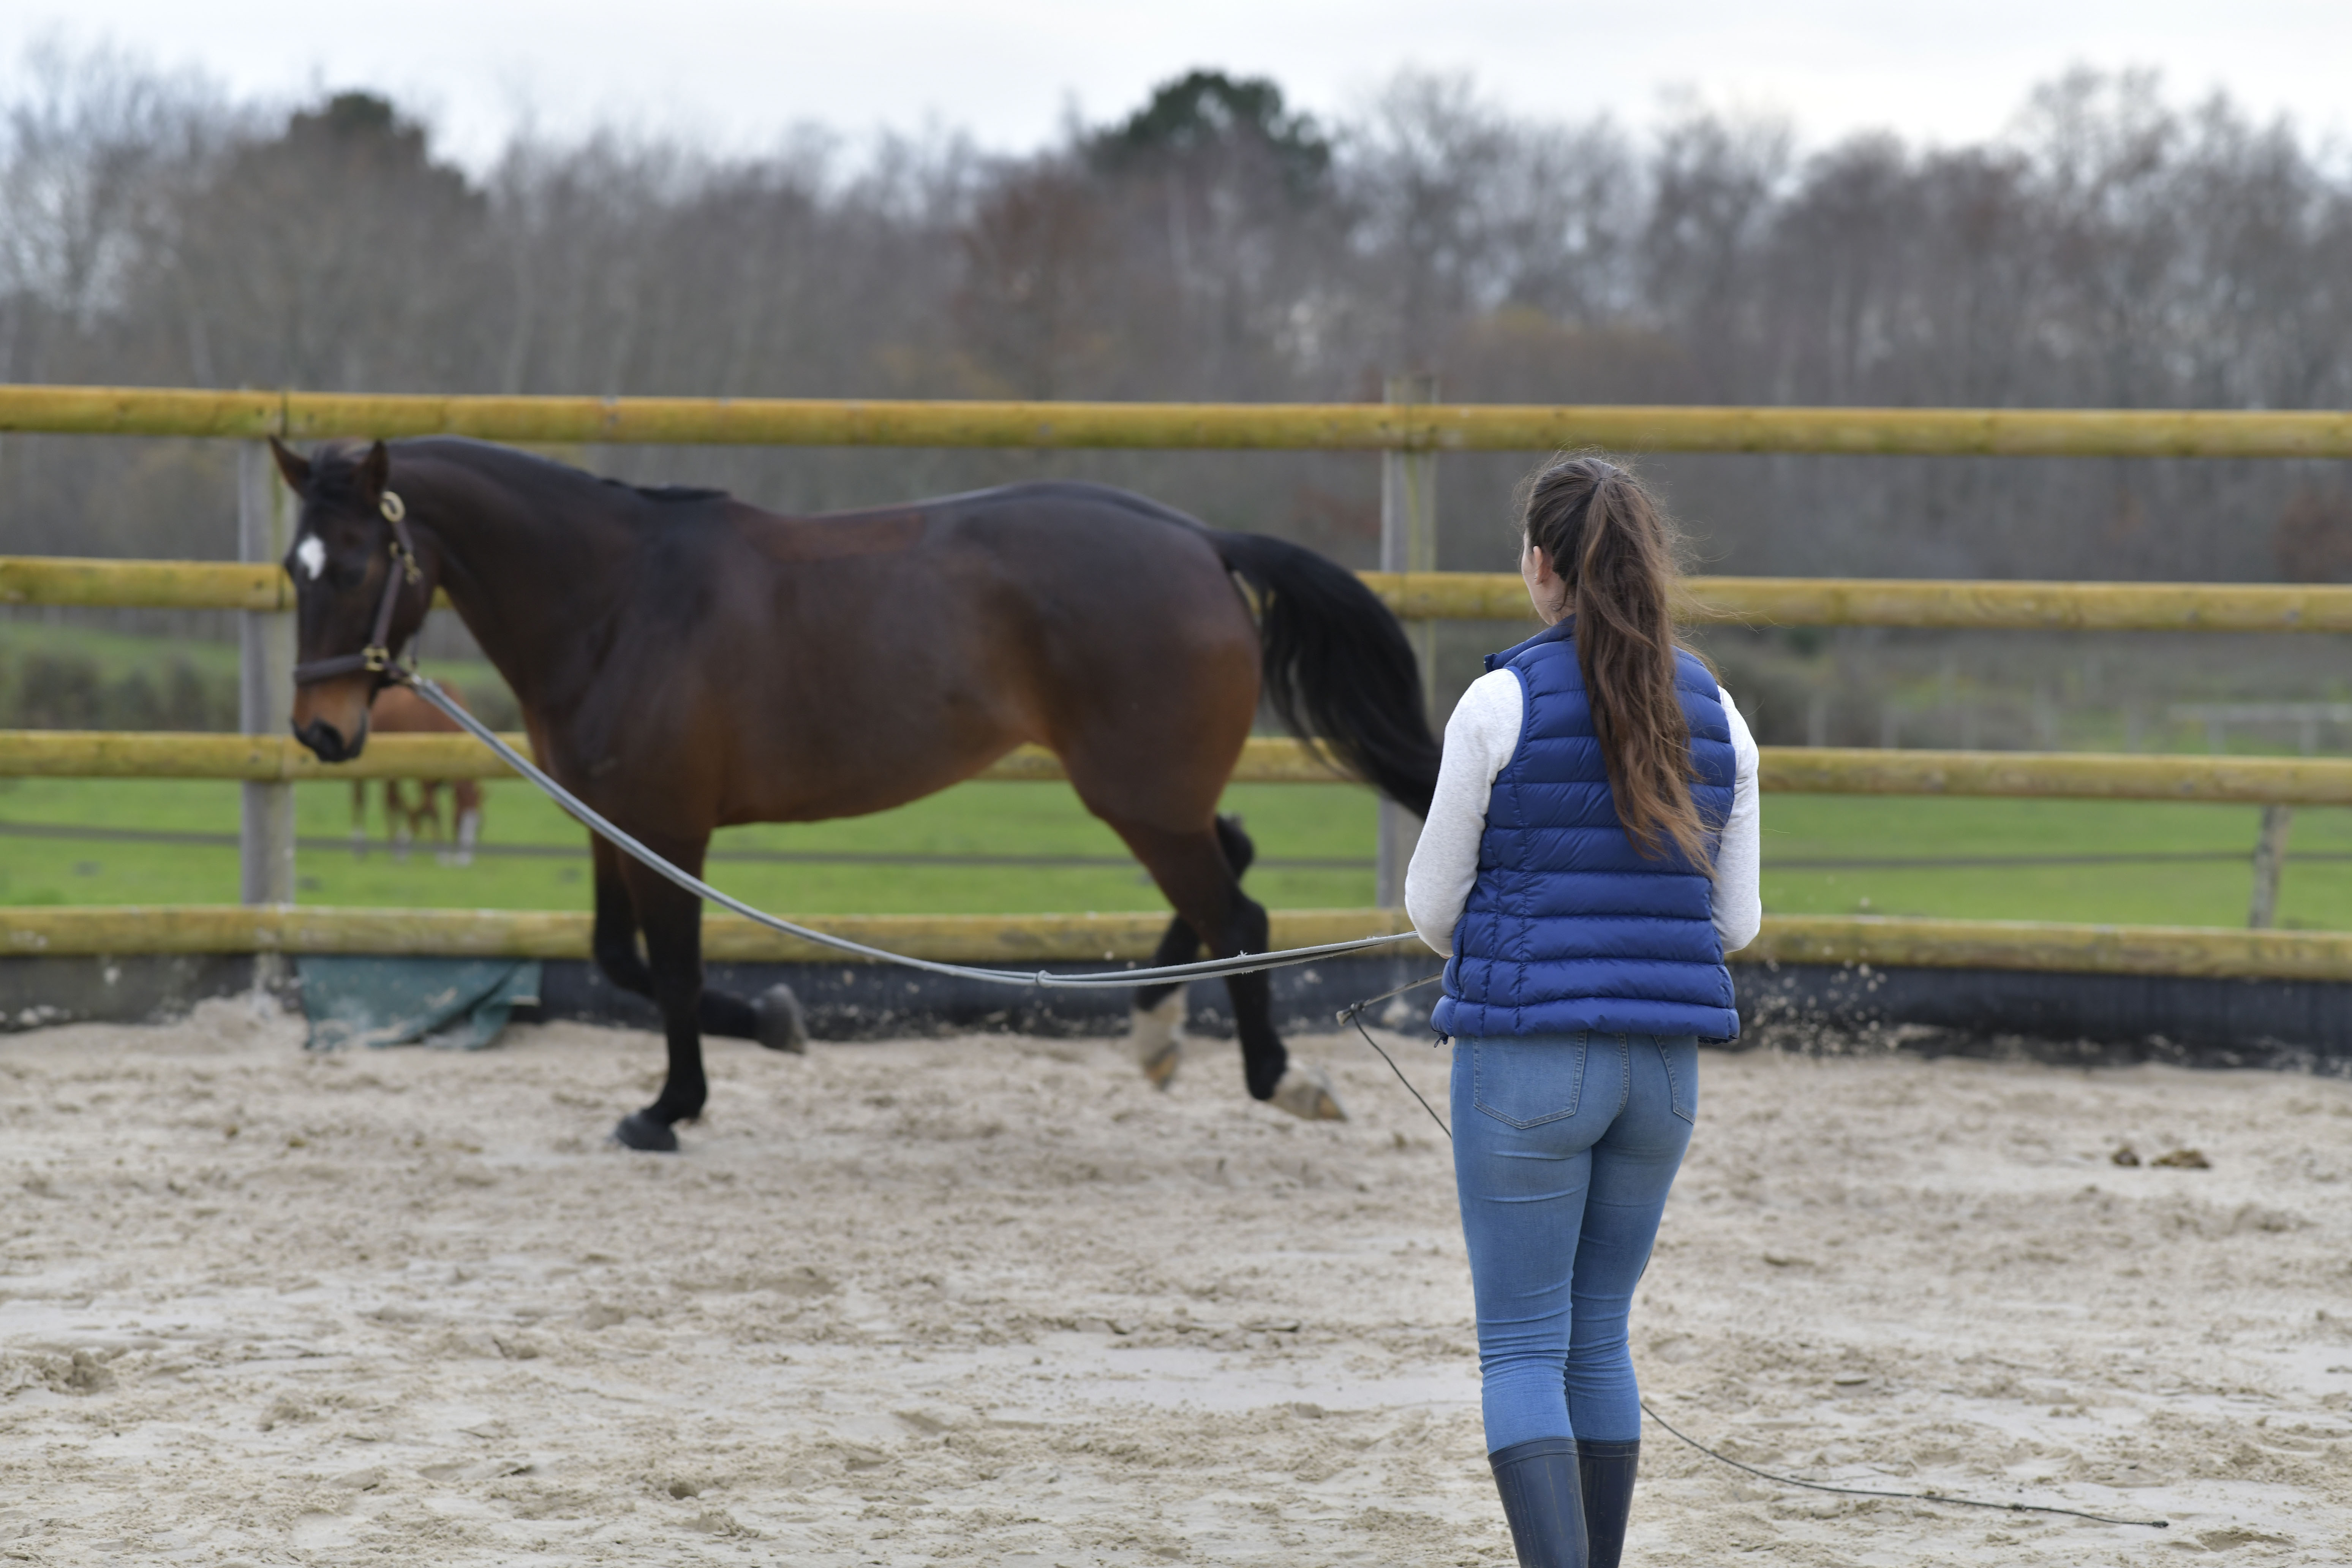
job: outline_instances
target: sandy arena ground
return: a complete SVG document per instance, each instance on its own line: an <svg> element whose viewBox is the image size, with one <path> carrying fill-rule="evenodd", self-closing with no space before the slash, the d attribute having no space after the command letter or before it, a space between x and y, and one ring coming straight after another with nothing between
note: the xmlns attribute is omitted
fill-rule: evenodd
<svg viewBox="0 0 2352 1568"><path fill-rule="evenodd" d="M1443 1138L1359 1040L1310 1039L1358 1119L1308 1127L1244 1100L1229 1046L1202 1041L1174 1093L1153 1094L1111 1045L991 1037L822 1047L803 1059L716 1042L714 1110L681 1158L619 1153L602 1133L656 1083L651 1037L566 1026L516 1029L499 1051L304 1057L296 1026L236 1001L171 1027L59 1029L0 1039L0 1558L34 1563L1286 1564L1507 1563L1507 1545L1482 1461L1469 1299ZM1706 1057L1700 1125L1634 1324L1646 1392L1669 1421L1755 1464L1872 1488L1947 1490L2174 1521L2169 1531L1801 1491L1753 1481L1650 1430L1629 1562L2085 1564L2352 1559L2352 1082L2284 1076L1754 1054ZM2210 1170L2112 1164L2123 1142L2147 1156L2194 1147ZM1399 1039L1399 1060L1436 1099L1440 1054Z"/></svg>

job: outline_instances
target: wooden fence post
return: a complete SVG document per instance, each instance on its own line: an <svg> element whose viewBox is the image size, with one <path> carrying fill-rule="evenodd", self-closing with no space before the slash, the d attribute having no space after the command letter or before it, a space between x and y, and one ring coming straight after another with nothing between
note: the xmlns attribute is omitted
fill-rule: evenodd
<svg viewBox="0 0 2352 1568"><path fill-rule="evenodd" d="M1437 566L1436 540L1435 452L1391 448L1382 453L1381 570L1387 573L1433 572ZM1382 798L1379 809L1377 902L1383 908L1402 908L1406 870L1420 833L1420 820L1397 804ZM1405 631L1413 647L1433 722L1435 719L1435 623L1425 620L1406 623ZM1430 374L1391 375L1385 384L1385 402L1393 405L1428 404L1436 400L1436 380Z"/></svg>
<svg viewBox="0 0 2352 1568"><path fill-rule="evenodd" d="M247 781L241 785L240 901L247 905L292 903L295 891L295 831L293 785L286 783ZM289 713L295 647L295 617L291 611L244 611L240 631L240 731L247 735L284 734ZM240 443L238 475L238 552L240 561L278 563L290 545L290 512L268 446L261 442Z"/></svg>
<svg viewBox="0 0 2352 1568"><path fill-rule="evenodd" d="M2289 805L2274 804L2264 805L2252 865L2252 887L2248 926L2255 930L2274 927L2280 883L2292 825L2293 808Z"/></svg>

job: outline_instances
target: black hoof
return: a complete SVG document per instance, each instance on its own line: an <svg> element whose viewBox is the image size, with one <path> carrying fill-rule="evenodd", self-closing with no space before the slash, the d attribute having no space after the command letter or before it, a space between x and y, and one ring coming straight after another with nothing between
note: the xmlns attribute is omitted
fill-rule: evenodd
<svg viewBox="0 0 2352 1568"><path fill-rule="evenodd" d="M624 1118L613 1131L613 1141L634 1151L676 1152L680 1147L677 1135L671 1127L650 1118L643 1111L636 1111Z"/></svg>
<svg viewBox="0 0 2352 1568"><path fill-rule="evenodd" d="M758 1043L768 1049L804 1055L808 1041L804 1013L793 991L784 983L774 984L751 1003Z"/></svg>

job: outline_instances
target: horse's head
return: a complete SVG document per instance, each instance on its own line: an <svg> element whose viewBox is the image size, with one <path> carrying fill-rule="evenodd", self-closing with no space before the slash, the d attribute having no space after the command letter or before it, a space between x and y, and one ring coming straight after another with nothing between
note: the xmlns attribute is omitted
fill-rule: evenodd
<svg viewBox="0 0 2352 1568"><path fill-rule="evenodd" d="M356 758L365 743L371 700L387 680L391 659L420 626L430 605L431 587L410 547L404 502L388 485L390 456L385 445L328 447L308 460L273 438L270 444L280 472L301 501L293 544L283 563L296 587L298 653L291 730L324 763Z"/></svg>

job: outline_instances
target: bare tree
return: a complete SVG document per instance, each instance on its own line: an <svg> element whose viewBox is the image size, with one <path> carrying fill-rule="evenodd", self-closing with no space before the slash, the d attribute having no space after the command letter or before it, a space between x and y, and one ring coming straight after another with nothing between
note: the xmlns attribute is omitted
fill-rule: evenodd
<svg viewBox="0 0 2352 1568"><path fill-rule="evenodd" d="M608 132L562 145L521 137L479 178L437 156L427 128L366 91L271 109L110 53L47 50L0 109L0 376L37 380L546 393L1277 399L1376 396L1384 372L1433 370L1449 397L1515 400L2308 407L2352 403L2352 176L2286 126L2255 124L2223 100L2179 105L2149 76L2072 73L2035 92L2007 135L1983 145L1925 152L1882 134L1803 151L1785 124L1687 110L1641 135L1602 121L1549 124L1503 112L1463 79L1406 73L1342 119L1300 116L1273 82L1202 69L1170 79L1130 113L1025 159L985 159L952 134L849 144L816 127L738 159ZM2310 553L2268 526L2297 494L2342 490L2340 465L1793 458L1664 458L1653 463L1709 560L1732 570L2259 578ZM1040 472L1093 475L1149 489L1224 523L1277 530L1369 560L1374 489L1370 466L1346 456L696 450L560 453L605 469L728 484L772 505L816 509ZM0 500L13 548L203 555L227 549L228 472L211 446L11 437L0 446ZM1518 458L1448 459L1446 563L1488 562Z"/></svg>

